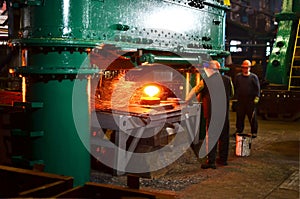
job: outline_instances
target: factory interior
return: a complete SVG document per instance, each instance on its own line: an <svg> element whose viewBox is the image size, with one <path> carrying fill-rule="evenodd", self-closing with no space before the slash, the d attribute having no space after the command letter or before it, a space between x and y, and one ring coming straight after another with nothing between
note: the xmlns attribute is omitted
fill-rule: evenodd
<svg viewBox="0 0 300 199"><path fill-rule="evenodd" d="M268 199L279 198L298 199L300 191L299 175L300 121L300 0L80 0L0 0L0 198L88 198L121 199L149 198L154 199L204 199L219 198ZM237 75L242 72L241 64L250 59L250 72L258 76L260 99L255 105L258 125L257 137L251 136L253 116L245 119L244 134L236 135L237 108L239 100L235 94L229 99L229 141L227 162L207 169L202 169L212 148L210 142L217 143L226 119L226 91L219 77L214 83L208 79L214 76L207 72L213 59L221 65L214 73L228 76L235 84ZM206 121L204 101L192 91L204 81L211 99L211 113L209 126ZM209 137L212 132L217 135Z"/></svg>

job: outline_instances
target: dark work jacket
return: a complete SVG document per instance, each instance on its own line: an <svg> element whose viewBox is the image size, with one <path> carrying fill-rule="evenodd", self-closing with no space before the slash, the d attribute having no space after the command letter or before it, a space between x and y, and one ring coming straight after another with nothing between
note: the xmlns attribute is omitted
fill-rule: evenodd
<svg viewBox="0 0 300 199"><path fill-rule="evenodd" d="M209 120L211 115L211 101L209 91L205 81L204 82L204 87L202 91L201 90L201 95L203 106L203 113L205 118ZM225 75L223 75L221 76L224 84L226 97L226 110L227 110L226 114L228 115L229 107L229 101L230 99L233 95L233 89L232 87L233 85L229 76ZM209 81L214 81L214 78L217 78L217 75L221 75L218 73L216 73L206 80L206 81L209 79Z"/></svg>
<svg viewBox="0 0 300 199"><path fill-rule="evenodd" d="M260 97L260 86L258 78L255 74L251 73L250 74L249 76L245 76L241 74L243 73L240 73L236 76L234 85L236 97L238 101L253 101L255 97Z"/></svg>

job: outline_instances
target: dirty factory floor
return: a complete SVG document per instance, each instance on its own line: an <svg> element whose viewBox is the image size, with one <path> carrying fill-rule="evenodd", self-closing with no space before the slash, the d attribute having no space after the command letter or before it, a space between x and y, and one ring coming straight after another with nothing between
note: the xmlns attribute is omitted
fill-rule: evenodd
<svg viewBox="0 0 300 199"><path fill-rule="evenodd" d="M300 120L291 122L259 119L259 130L258 137L252 140L251 153L249 157L239 157L235 155L235 139L232 135L235 129L235 112L230 112L230 152L228 166L221 166L217 165L217 169L208 169L204 170L200 168L201 163L205 160L197 158L190 148L185 154L169 167L164 174L153 178L140 178L140 189L151 190L165 190L174 192L178 198L187 199L205 199L232 198L236 199L240 198L247 199L298 199L300 186L299 181L299 154L300 132ZM126 178L123 176L115 176L99 174L96 172L91 175L93 180L97 182L122 185L126 185ZM250 128L246 119L245 123L247 132Z"/></svg>

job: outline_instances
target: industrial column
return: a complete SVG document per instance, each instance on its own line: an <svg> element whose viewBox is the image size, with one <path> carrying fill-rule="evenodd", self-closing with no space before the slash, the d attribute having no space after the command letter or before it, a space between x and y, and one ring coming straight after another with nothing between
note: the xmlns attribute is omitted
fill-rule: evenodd
<svg viewBox="0 0 300 199"><path fill-rule="evenodd" d="M30 1L16 1L10 5L16 10L19 10L21 14L21 24L20 37L13 40L13 44L19 46L23 53L22 59L23 67L18 67L17 72L27 79L24 88L26 101L21 103L15 103L15 106L22 106L26 110L29 120L28 129L22 129L24 135L30 138L30 145L27 147L31 149L30 157L21 157L28 161L33 165L34 163L45 164L45 172L55 173L74 177L74 185L79 185L89 181L90 173L90 167L89 140L90 136L89 117L89 91L88 86L92 76L97 73L98 69L92 68L88 58L89 53L96 44L90 38L91 31L87 31L93 22L90 15L89 8L93 7L92 3L99 3L99 1L91 1L87 0L75 1L45 1L34 0ZM76 110L76 114L80 114L80 120L75 124L73 116L73 108ZM73 89L75 82L78 95L73 99Z"/></svg>

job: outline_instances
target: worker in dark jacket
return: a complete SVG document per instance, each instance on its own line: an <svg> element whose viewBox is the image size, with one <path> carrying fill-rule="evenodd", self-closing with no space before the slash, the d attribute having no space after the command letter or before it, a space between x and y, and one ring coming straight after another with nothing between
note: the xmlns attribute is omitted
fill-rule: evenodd
<svg viewBox="0 0 300 199"><path fill-rule="evenodd" d="M224 121L224 126L217 143L212 143L213 145L212 149L208 154L206 163L201 165L201 168L206 169L211 168L216 169L215 161L216 162L217 145L219 145L219 159L217 162L223 165L227 165L228 152L229 144L229 98L233 96L234 91L232 82L230 78L226 75L222 75L222 79L224 84L226 96L226 117ZM206 134L208 134L208 128L211 121L211 99L209 91L207 86L205 82L206 81L210 81L217 82L215 78L219 78L220 73L216 73L220 68L220 64L217 60L213 60L209 62L209 66L205 68L207 76L209 76L204 82L202 79L199 84L192 89L187 98L187 101L190 100L192 95L199 94L201 95L201 98L203 110L203 115L205 119L206 129ZM214 135L207 135L208 138ZM206 144L211 144L211 142L207 142ZM213 132L217 134L219 132Z"/></svg>
<svg viewBox="0 0 300 199"><path fill-rule="evenodd" d="M226 96L226 115L222 132L221 133L218 144L219 146L219 158L217 161L218 164L223 165L227 165L227 161L229 152L228 153L229 147L229 134L230 130L229 117L229 106L230 100L234 95L234 88L233 83L230 77L224 74L222 74L222 78L224 85ZM216 151L216 146L214 150ZM220 66L219 64L219 68L220 70Z"/></svg>
<svg viewBox="0 0 300 199"><path fill-rule="evenodd" d="M260 86L258 76L250 72L252 64L249 60L244 60L241 66L242 72L236 75L234 84L236 97L237 101L236 108L236 131L234 136L239 133L243 133L245 116L247 115L249 122L250 122L252 138L256 138L258 130L258 124L256 114L256 105L259 101L260 93Z"/></svg>
<svg viewBox="0 0 300 199"><path fill-rule="evenodd" d="M226 97L226 114L223 128L217 143L216 142L214 146L212 149L208 154L208 158L206 163L201 165L201 168L204 169L212 168L214 169L216 168L215 161L220 165L227 165L228 154L229 148L229 131L230 127L229 122L229 104L230 98L232 98L234 94L234 89L233 84L230 77L226 75L222 74L222 78L224 85ZM211 61L215 64L214 68L219 70L221 67L219 62L215 60ZM217 147L219 147L219 159L216 161L217 152ZM211 115L209 111L209 114L207 115L208 121L208 126L209 124ZM205 95L204 93L203 99L210 98L208 93ZM205 88L204 91L205 93Z"/></svg>

